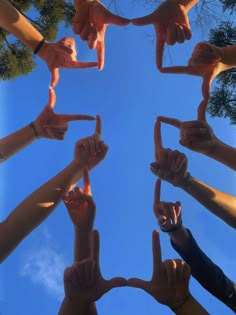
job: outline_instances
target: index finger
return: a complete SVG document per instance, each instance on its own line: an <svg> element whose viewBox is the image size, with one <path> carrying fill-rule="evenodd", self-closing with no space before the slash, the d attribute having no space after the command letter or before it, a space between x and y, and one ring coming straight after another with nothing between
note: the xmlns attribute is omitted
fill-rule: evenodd
<svg viewBox="0 0 236 315"><path fill-rule="evenodd" d="M154 195L154 206L155 204L160 202L161 186L161 179L157 179L156 181Z"/></svg>
<svg viewBox="0 0 236 315"><path fill-rule="evenodd" d="M158 118L160 121L173 126L180 129L181 127L182 122L180 120L173 118L171 118L163 116L158 116Z"/></svg>
<svg viewBox="0 0 236 315"><path fill-rule="evenodd" d="M151 24L155 21L154 20L153 14L148 14L150 15L146 15L146 16L133 19L131 21L132 24L138 26L144 26L150 24Z"/></svg>
<svg viewBox="0 0 236 315"><path fill-rule="evenodd" d="M95 120L95 117L89 115L73 114L58 114L62 120L66 121L67 122L81 120Z"/></svg>
<svg viewBox="0 0 236 315"><path fill-rule="evenodd" d="M161 131L161 123L159 119L160 118L157 118L154 128L154 140L155 150L155 154L156 160L158 160L159 154L162 148L163 148L162 144Z"/></svg>
<svg viewBox="0 0 236 315"><path fill-rule="evenodd" d="M162 36L157 34L156 45L156 64L158 69L160 70L162 67L163 53L164 51L165 41Z"/></svg>
<svg viewBox="0 0 236 315"><path fill-rule="evenodd" d="M184 74L195 75L195 72L192 71L192 67L188 66L173 66L169 67L164 67L159 70L163 73L178 74Z"/></svg>
<svg viewBox="0 0 236 315"><path fill-rule="evenodd" d="M79 68L83 69L88 68L94 68L98 67L98 62L87 62L75 61L71 61L68 66L67 68Z"/></svg>
<svg viewBox="0 0 236 315"><path fill-rule="evenodd" d="M83 181L84 189L84 193L91 196L92 195L90 183L89 173L88 168L84 168L83 173Z"/></svg>
<svg viewBox="0 0 236 315"><path fill-rule="evenodd" d="M97 43L96 52L97 50L98 66L98 70L102 70L104 66L105 50L104 41L104 37L102 40L98 40Z"/></svg>
<svg viewBox="0 0 236 315"><path fill-rule="evenodd" d="M101 118L98 114L96 117L96 124L95 133L98 137L100 141L101 139L102 127L102 123Z"/></svg>
<svg viewBox="0 0 236 315"><path fill-rule="evenodd" d="M47 108L52 111L53 111L56 101L56 94L53 88L50 85L49 90L49 97L47 105Z"/></svg>
<svg viewBox="0 0 236 315"><path fill-rule="evenodd" d="M152 236L152 242L153 260L153 275L155 278L158 277L159 272L161 271L162 263L161 249L159 233L157 230L154 230Z"/></svg>

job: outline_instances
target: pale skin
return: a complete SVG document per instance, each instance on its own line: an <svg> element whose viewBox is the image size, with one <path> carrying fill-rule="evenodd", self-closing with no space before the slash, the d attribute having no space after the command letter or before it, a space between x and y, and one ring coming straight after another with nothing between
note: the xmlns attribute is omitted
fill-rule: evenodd
<svg viewBox="0 0 236 315"><path fill-rule="evenodd" d="M188 162L187 157L182 153L168 149L165 149L163 154L162 143L160 131L160 121L158 118L155 128L155 148L157 148L158 157L157 161L151 164L151 171L160 178L176 186L178 186L194 198L212 213L234 228L236 227L236 198L226 193L220 191L210 186L191 176L189 178L183 185L181 185L185 180L187 176Z"/></svg>
<svg viewBox="0 0 236 315"><path fill-rule="evenodd" d="M1 244L0 253L0 262L7 258L17 245L41 223L47 218L61 201L63 197L82 177L84 168L92 169L104 159L108 150L108 146L103 141L99 140L95 132L95 135L83 139L76 142L74 152L74 159L64 169L32 193L21 203L15 208L12 212L0 225L0 240ZM97 118L97 129L101 122L99 115ZM90 148L89 152L86 148Z"/></svg>
<svg viewBox="0 0 236 315"><path fill-rule="evenodd" d="M104 66L105 54L105 33L108 25L113 24L119 26L124 26L130 23L130 20L116 15L110 12L100 1L96 0L74 0L76 11L73 24L73 29L74 33L80 35L80 39L87 41L88 47L91 49L96 49L97 53L98 63L98 69L102 70Z"/></svg>
<svg viewBox="0 0 236 315"><path fill-rule="evenodd" d="M153 231L152 238L153 262L153 272L151 280L147 281L137 278L132 278L128 280L128 286L142 289L152 296L156 301L169 307L175 314L182 315L200 314L205 315L209 313L192 297L189 291L190 267L180 259L162 261L160 241L158 231Z"/></svg>
<svg viewBox="0 0 236 315"><path fill-rule="evenodd" d="M148 15L143 17L137 18L131 20L132 24L138 26L142 26L146 25L153 24L155 29L156 35L156 64L158 69L161 70L162 68L162 62L165 42L169 45L173 45L177 42L182 43L186 40L191 40L192 34L188 17L188 12L199 0L166 0L152 13Z"/></svg>
<svg viewBox="0 0 236 315"><path fill-rule="evenodd" d="M234 170L236 170L236 149L224 143L218 138L215 135L212 129L206 120L204 112L198 118L198 120L190 121L183 122L178 119L160 116L158 118L161 122L166 123L179 129L180 131L180 139L179 143L185 147L193 151L199 152L211 158L216 160Z"/></svg>
<svg viewBox="0 0 236 315"><path fill-rule="evenodd" d="M45 61L51 73L51 86L54 87L56 86L59 80L59 68L68 68L72 69L79 68L92 68L97 67L97 62L83 62L77 61L76 56L75 42L73 38L69 37L66 37L55 43L49 43L46 41L38 53L38 56ZM16 37L32 51L34 51L43 38L43 37L26 19L22 14L11 5L9 1L5 0L0 0L0 26L5 29Z"/></svg>
<svg viewBox="0 0 236 315"><path fill-rule="evenodd" d="M161 70L162 73L183 74L198 76L202 77L203 81L202 85L202 89L203 103L200 104L199 107L205 107L206 111L208 100L209 102L211 85L215 77L223 71L234 68L236 65L236 45L221 48L206 42L199 42L195 47L191 57L190 58L187 66L183 66L163 67Z"/></svg>
<svg viewBox="0 0 236 315"><path fill-rule="evenodd" d="M105 280L102 275L100 270L99 255L99 233L95 230L93 233L93 247L92 252L89 258L83 260L78 262L65 270L64 277L65 298L59 311L59 315L86 315L97 314L96 310L91 306L95 304L93 303L96 301L113 288L122 287L127 285L127 280L121 277L113 278L109 280Z"/></svg>
<svg viewBox="0 0 236 315"><path fill-rule="evenodd" d="M57 114L54 112L54 108L56 101L56 95L54 90L50 87L49 92L48 102L47 104L39 115L34 121L34 126L39 138L45 138L55 140L63 140L68 129L68 125L70 121L85 120L95 120L94 116L75 114ZM17 153L32 143L37 139L33 129L28 125L0 140L0 152L2 157L0 162L4 162Z"/></svg>

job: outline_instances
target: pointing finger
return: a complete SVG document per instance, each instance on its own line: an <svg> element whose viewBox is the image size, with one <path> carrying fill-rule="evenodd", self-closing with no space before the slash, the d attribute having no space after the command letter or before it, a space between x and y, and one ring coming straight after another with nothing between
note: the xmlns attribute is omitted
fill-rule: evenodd
<svg viewBox="0 0 236 315"><path fill-rule="evenodd" d="M101 118L98 114L96 117L96 124L95 133L98 137L100 141L101 140L102 128L102 123Z"/></svg>
<svg viewBox="0 0 236 315"><path fill-rule="evenodd" d="M161 270L162 264L161 247L160 243L159 232L156 230L154 230L152 236L152 242L153 260L153 276L156 278Z"/></svg>
<svg viewBox="0 0 236 315"><path fill-rule="evenodd" d="M161 69L162 67L163 54L164 50L165 40L161 34L157 34L156 47L156 64L158 69Z"/></svg>
<svg viewBox="0 0 236 315"><path fill-rule="evenodd" d="M159 154L162 148L163 148L162 144L161 131L161 123L159 119L157 119L154 127L154 140L155 150L155 154L156 160L158 160Z"/></svg>
<svg viewBox="0 0 236 315"><path fill-rule="evenodd" d="M96 62L85 62L75 61L71 61L68 66L67 68L74 68L72 69L78 68L82 69L89 68L94 68L98 67L98 63Z"/></svg>
<svg viewBox="0 0 236 315"><path fill-rule="evenodd" d="M178 74L184 74L195 75L194 69L191 68L193 67L185 66L172 66L170 67L164 67L160 69L162 70L159 70L163 73Z"/></svg>
<svg viewBox="0 0 236 315"><path fill-rule="evenodd" d="M180 129L181 127L182 122L180 120L173 118L166 117L162 116L158 116L158 118L160 121L173 126Z"/></svg>
<svg viewBox="0 0 236 315"><path fill-rule="evenodd" d="M98 62L98 70L102 70L104 66L105 50L104 41L104 37L102 40L98 40L97 43L97 49L96 47Z"/></svg>
<svg viewBox="0 0 236 315"><path fill-rule="evenodd" d="M84 120L95 120L95 117L89 115L73 114L58 114L62 120L66 121L67 122L71 121Z"/></svg>
<svg viewBox="0 0 236 315"><path fill-rule="evenodd" d="M206 113L208 104L208 100L204 100L199 104L198 111L198 118L197 116L198 121L206 121Z"/></svg>

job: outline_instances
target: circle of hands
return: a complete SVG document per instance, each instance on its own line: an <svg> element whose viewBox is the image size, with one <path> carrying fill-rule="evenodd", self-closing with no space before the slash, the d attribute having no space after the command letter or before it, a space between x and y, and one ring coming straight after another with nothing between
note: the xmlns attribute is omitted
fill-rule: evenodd
<svg viewBox="0 0 236 315"><path fill-rule="evenodd" d="M85 309L110 290L117 287L128 286L142 289L159 302L168 306L174 310L181 306L190 294L188 289L190 274L190 267L180 259L162 261L160 240L158 231L154 231L152 237L153 265L153 273L150 281L134 278L126 279L122 277L116 277L109 280L104 279L100 270L99 255L99 234L93 227L96 210L96 206L91 193L88 171L104 159L108 151L108 147L101 139L101 118L78 114L55 114L54 109L56 98L53 88L59 82L59 68L91 68L96 67L100 70L104 68L105 52L105 32L109 24L123 26L131 23L137 26L153 24L156 34L156 65L161 73L193 75L203 77L202 92L203 99L198 108L197 115L197 120L183 122L177 119L163 116L158 117L154 129L155 160L151 165L150 170L160 178L156 181L153 210L161 230L166 231L181 225L181 202L160 202L161 179L179 187L189 175L188 170L188 161L186 155L178 151L163 147L161 133L161 123L172 125L180 130L180 145L194 151L208 154L214 149L217 139L206 120L206 112L212 81L222 71L227 70L227 66L222 63L218 48L208 43L202 42L196 45L187 66L163 67L164 44L173 45L177 42L182 43L186 40L190 40L192 35L188 15L188 10L182 5L169 1L162 4L152 13L146 16L130 20L113 14L99 0L74 1L76 12L73 24L73 31L86 41L90 49L96 49L98 62L82 62L77 60L77 55L74 38L66 37L55 43L45 43L42 50L39 54L45 61L51 73L51 84L48 103L34 122L36 130L40 137L60 140L64 139L69 122L79 120L96 120L96 127L93 135L78 141L75 146L74 155L74 161L83 166L84 189L78 188L69 191L63 199L71 220L80 232L89 231L92 235L90 254L84 259L77 261L70 267L66 269L64 274L65 302L70 301L74 307Z"/></svg>

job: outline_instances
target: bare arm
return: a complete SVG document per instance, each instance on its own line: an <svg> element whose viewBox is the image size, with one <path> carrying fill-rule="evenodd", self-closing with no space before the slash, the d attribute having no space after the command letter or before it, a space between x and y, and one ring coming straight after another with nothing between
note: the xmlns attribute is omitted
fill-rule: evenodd
<svg viewBox="0 0 236 315"><path fill-rule="evenodd" d="M11 5L9 1L5 0L0 0L0 26L2 27L12 34L16 37L30 49L34 51L37 46L43 38L43 37L26 19L15 7Z"/></svg>
<svg viewBox="0 0 236 315"><path fill-rule="evenodd" d="M4 162L15 154L23 149L27 146L32 143L36 140L36 136L34 131L33 128L28 125L13 133L7 136L0 140L0 156L1 154L0 162Z"/></svg>
<svg viewBox="0 0 236 315"><path fill-rule="evenodd" d="M215 189L212 187L206 184L191 176L188 181L188 182L181 188L193 197L205 207L215 215L222 219L226 223L236 229L236 198L230 195Z"/></svg>
<svg viewBox="0 0 236 315"><path fill-rule="evenodd" d="M178 315L190 315L194 314L203 315L209 315L209 314L197 300L191 295L190 295L186 302L177 310L173 312Z"/></svg>
<svg viewBox="0 0 236 315"><path fill-rule="evenodd" d="M71 186L76 184L82 175L83 167L79 162L73 161L63 170L31 194L21 203L20 203L0 226L0 241L1 245L0 252L0 258L1 262L5 259L24 238L35 228L51 214L61 200L63 196Z"/></svg>

